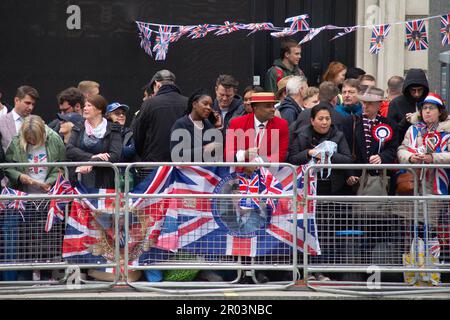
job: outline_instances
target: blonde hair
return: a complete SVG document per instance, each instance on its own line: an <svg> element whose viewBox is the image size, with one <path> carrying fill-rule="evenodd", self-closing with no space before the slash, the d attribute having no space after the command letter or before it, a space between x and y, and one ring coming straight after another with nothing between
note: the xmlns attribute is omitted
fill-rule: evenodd
<svg viewBox="0 0 450 320"><path fill-rule="evenodd" d="M26 117L21 127L19 135L20 142L20 146L26 153L29 143L27 140L32 139L35 143L32 148L38 147L44 145L46 140L46 134L45 123L42 118L36 115L31 115Z"/></svg>
<svg viewBox="0 0 450 320"><path fill-rule="evenodd" d="M304 96L303 98L304 100L310 98L311 98L316 95L319 94L319 88L315 87L309 87L306 91Z"/></svg>
<svg viewBox="0 0 450 320"><path fill-rule="evenodd" d="M82 81L78 84L78 88L84 95L88 95L93 94L93 89L97 88L99 91L100 85L100 84L94 81L84 80L86 81Z"/></svg>

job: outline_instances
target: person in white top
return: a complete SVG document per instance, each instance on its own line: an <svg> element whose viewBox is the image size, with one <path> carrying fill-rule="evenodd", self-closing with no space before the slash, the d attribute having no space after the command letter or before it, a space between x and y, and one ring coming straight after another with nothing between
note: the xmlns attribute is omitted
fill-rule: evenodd
<svg viewBox="0 0 450 320"><path fill-rule="evenodd" d="M17 135L22 125L24 119L31 114L37 101L39 97L38 91L34 88L29 86L22 86L17 89L16 95L14 99L14 109L6 115L0 116L0 133L2 138L1 140L2 148L6 151L13 137Z"/></svg>

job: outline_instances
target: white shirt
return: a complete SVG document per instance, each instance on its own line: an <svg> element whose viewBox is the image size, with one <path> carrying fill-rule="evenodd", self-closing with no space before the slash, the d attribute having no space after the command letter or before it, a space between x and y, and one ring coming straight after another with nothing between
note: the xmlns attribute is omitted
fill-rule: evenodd
<svg viewBox="0 0 450 320"><path fill-rule="evenodd" d="M265 129L268 123L268 121L262 122L264 123L260 122L254 115L254 120L255 140L255 146L259 145L263 138L265 131ZM245 150L238 150L236 154L236 158L238 162L244 162L245 160ZM259 142L257 141L256 140L260 131L262 131L260 135L259 136ZM264 128L260 128L261 123L263 126L264 124Z"/></svg>
<svg viewBox="0 0 450 320"><path fill-rule="evenodd" d="M35 148L30 148L27 153L28 162L33 164L44 163L48 162L47 159L47 154L45 145ZM49 167L28 167L28 175L32 178L42 183L44 183L46 179L48 172ZM27 186L27 193L42 193L41 189L36 186Z"/></svg>
<svg viewBox="0 0 450 320"><path fill-rule="evenodd" d="M0 116L5 115L8 113L7 107L0 102L0 106L4 107L1 109L0 110Z"/></svg>
<svg viewBox="0 0 450 320"><path fill-rule="evenodd" d="M13 116L14 121L16 129L16 133L18 134L20 130L24 120L20 115L16 113L14 109L11 112Z"/></svg>

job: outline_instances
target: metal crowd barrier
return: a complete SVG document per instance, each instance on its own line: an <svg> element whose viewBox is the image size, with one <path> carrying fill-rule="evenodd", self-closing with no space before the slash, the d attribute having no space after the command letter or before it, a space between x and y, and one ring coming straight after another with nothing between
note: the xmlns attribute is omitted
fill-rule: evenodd
<svg viewBox="0 0 450 320"><path fill-rule="evenodd" d="M0 201L3 207L0 216L1 231L0 254L0 271L6 280L0 282L0 293L5 294L30 293L93 290L99 291L112 289L118 282L120 274L116 272L111 282L86 280L82 275L83 270L93 270L109 268L120 270L118 232L120 193L109 193L107 198L114 202L114 211L110 216L114 225L114 231L112 247L113 253L112 261L106 262L87 262L77 257L73 258L63 258L62 245L69 216L69 205L66 206L65 215L65 221L61 222L55 217L50 231L46 233L45 228L50 200L72 199L71 206L75 200L80 202L84 199L96 199L100 201L105 200L105 194L58 195L40 194L17 195L9 194L0 194ZM97 167L108 167L114 171L116 191L119 187L119 169L111 163L95 162L62 162L60 163L39 163L38 167L53 167L64 168L65 177L68 177L68 168L86 165ZM0 169L23 167L36 167L36 164L28 163L0 163ZM30 270L33 274L32 280L21 280L25 277L29 278ZM73 238L90 235L80 233L80 235L73 235ZM4 205L7 200L13 201L8 205ZM86 248L86 252L95 250L92 248ZM29 274L24 274L27 270Z"/></svg>
<svg viewBox="0 0 450 320"><path fill-rule="evenodd" d="M236 279L232 280L219 282L215 281L209 282L200 281L176 282L171 281L157 282L136 282L128 281L128 285L138 290L171 293L187 293L223 291L286 289L294 285L298 274L296 232L292 231L294 245L291 249L282 251L276 256L272 255L252 258L239 256L231 251L226 255L209 253L222 244L213 241L199 240L202 236L214 231L218 224L222 224L232 232L237 230L235 214L233 207L234 202L243 198L255 198L292 199L293 219L297 221L297 187L294 183L293 194L270 195L252 195L232 194L228 192L220 194L194 194L181 191L174 193L169 192L148 194L134 194L130 192L129 185L130 170L137 168L149 169L156 166L191 167L250 167L255 166L248 163L162 163L155 164L144 163L134 163L127 166L125 173L125 230L132 232L130 221L133 219L142 221L149 216L157 216L159 207L176 203L177 209L166 215L174 214L176 219L181 214L180 219L187 218L191 209L199 215L191 225L187 223L182 225L183 229L178 236L186 243L195 242L198 249L189 250L177 249L176 254L156 253L149 262L130 263L136 256L136 248L142 245L125 246L125 273L127 277L131 272L155 270L184 270L188 273L193 270L208 271L238 271ZM254 279L254 270L271 270L292 272L292 281L270 284L246 285L237 283L243 271L252 273ZM155 204L150 210L129 210L130 199L138 197ZM297 178L296 167L286 164L261 164L260 166L270 168L287 167L292 171L294 182ZM177 240L169 237L161 239L158 244L163 247L171 247L171 241ZM211 215L211 208L213 201L222 215L218 218ZM271 243L264 243L261 245L269 247ZM275 215L271 219L278 219ZM131 235L127 234L127 240ZM195 227L196 231L191 230Z"/></svg>
<svg viewBox="0 0 450 320"><path fill-rule="evenodd" d="M394 165L324 164L307 167L304 184L308 185L312 175L315 180L322 169L343 170L409 170L414 176L414 193L410 196L375 195L371 196L312 196L304 192L305 206L308 201L315 201L316 218L322 254L319 258L303 255L303 266L307 287L316 291L361 296L373 296L402 295L450 292L447 283L439 283L440 275L450 272L450 262L448 237L449 207L450 196L446 195L438 196L426 194L426 181L423 169L436 169L434 165ZM327 273L333 281L323 282L308 280L309 273ZM440 165L439 168L450 169L450 165ZM403 274L403 282L396 281ZM440 251L440 258L433 256ZM420 246L424 244L421 252Z"/></svg>

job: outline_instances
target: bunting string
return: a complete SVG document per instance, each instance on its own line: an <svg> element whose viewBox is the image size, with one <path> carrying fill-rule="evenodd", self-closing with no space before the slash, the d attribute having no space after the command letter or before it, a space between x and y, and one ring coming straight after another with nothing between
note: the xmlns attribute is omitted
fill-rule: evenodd
<svg viewBox="0 0 450 320"><path fill-rule="evenodd" d="M300 32L306 33L298 44L304 44L312 40L324 30L338 31L336 35L329 40L332 41L354 32L360 29L370 29L372 33L369 50L373 54L378 54L387 38L392 27L398 25L405 25L406 39L405 43L408 50L412 51L427 50L429 46L428 34L425 21L436 19L440 19L440 24L441 42L442 46L450 45L450 12L449 14L426 17L419 19L374 25L339 26L331 25L327 25L319 27L310 27L308 21L309 15L305 14L287 18L285 20L286 27L278 27L269 22L242 24L244 23L225 21L223 25L211 24L185 25L172 25L142 22L136 21L140 39L141 39L140 46L148 55L156 60L165 60L167 55L170 44L178 41L184 37L190 39L198 39L205 38L208 34L212 34L216 36L224 36L242 30L251 31L246 35L249 36L260 31L269 31L271 36L276 38L280 38L294 35Z"/></svg>

